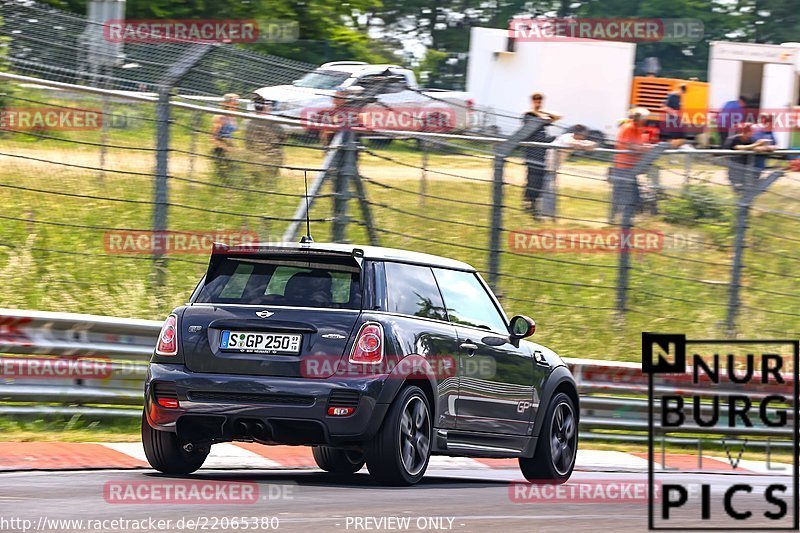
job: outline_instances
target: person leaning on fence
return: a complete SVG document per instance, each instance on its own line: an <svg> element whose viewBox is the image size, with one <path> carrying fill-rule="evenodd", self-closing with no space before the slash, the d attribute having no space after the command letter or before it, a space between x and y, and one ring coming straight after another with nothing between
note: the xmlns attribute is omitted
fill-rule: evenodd
<svg viewBox="0 0 800 533"><path fill-rule="evenodd" d="M641 194L636 175L632 175L632 171L638 162L642 152L650 148L648 133L644 128L650 111L640 107L631 110L630 119L622 123L618 133L615 149L625 152L615 154L614 163L609 172L609 178L612 188L612 198L609 219L610 224L614 224L617 214L623 213L623 208L626 203L631 203L634 211L638 210L641 206ZM631 195L625 195L628 191Z"/></svg>
<svg viewBox="0 0 800 533"><path fill-rule="evenodd" d="M572 127L570 131L559 136L552 142L553 148L547 150L545 161L545 167L546 171L543 186L542 201L542 215L552 218L556 218L556 188L557 174L563 160L574 150L583 150L588 151L593 150L597 147L597 143L587 139L589 130L586 126L579 124Z"/></svg>
<svg viewBox="0 0 800 533"><path fill-rule="evenodd" d="M524 194L523 207L533 213L534 219L538 218L540 210L537 202L543 190L545 175L545 160L547 148L537 146L525 147L525 158L527 169L527 180ZM544 98L542 93L536 92L531 95L532 108L523 115L523 123L536 119L542 119L548 122L553 122L560 119L560 115L542 109ZM541 128L526 140L530 142L551 143L556 137L548 135L546 128Z"/></svg>
<svg viewBox="0 0 800 533"><path fill-rule="evenodd" d="M282 145L286 136L281 126L277 123L265 120L251 119L246 126L244 136L244 142L248 155L248 173L256 182L260 178L265 180L268 186L271 180L277 176L284 161L283 149ZM261 115L268 115L271 111L272 103L258 95L253 95L254 114Z"/></svg>
<svg viewBox="0 0 800 533"><path fill-rule="evenodd" d="M744 154L730 157L728 164L728 178L735 190L742 189L746 183L754 181L765 167L767 157L746 153ZM755 138L753 123L744 123L738 129L737 134L727 139L723 148L729 150L761 153L774 151L776 147L772 135Z"/></svg>
<svg viewBox="0 0 800 533"><path fill-rule="evenodd" d="M726 141L730 135L730 132L736 130L742 121L747 104L747 98L744 96L739 96L738 99L729 101L724 104L717 116L717 130L720 140L720 146L724 146Z"/></svg>
<svg viewBox="0 0 800 533"><path fill-rule="evenodd" d="M218 176L223 179L227 179L232 169L231 155L234 147L233 140L233 134L238 128L238 124L236 118L228 115L214 115L212 125L212 141L214 147L212 153L215 159L215 165ZM230 111L237 111L239 107L239 95L232 93L228 93L223 96L223 100L221 105L222 109Z"/></svg>

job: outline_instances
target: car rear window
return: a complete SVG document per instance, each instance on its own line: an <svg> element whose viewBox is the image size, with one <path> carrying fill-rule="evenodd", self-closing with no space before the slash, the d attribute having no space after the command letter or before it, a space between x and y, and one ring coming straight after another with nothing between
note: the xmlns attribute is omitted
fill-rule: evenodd
<svg viewBox="0 0 800 533"><path fill-rule="evenodd" d="M289 260L270 260L230 257L217 264L198 293L196 303L218 303L330 308L361 309L361 298L360 269L354 266L332 263Z"/></svg>

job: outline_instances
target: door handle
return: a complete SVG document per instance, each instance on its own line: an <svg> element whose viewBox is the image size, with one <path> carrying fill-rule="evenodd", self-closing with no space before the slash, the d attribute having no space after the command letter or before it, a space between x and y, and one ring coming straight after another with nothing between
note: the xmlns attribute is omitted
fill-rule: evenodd
<svg viewBox="0 0 800 533"><path fill-rule="evenodd" d="M461 344L460 343L460 348L467 351L467 355L471 357L472 356L473 356L478 347L477 345L469 341L468 341Z"/></svg>

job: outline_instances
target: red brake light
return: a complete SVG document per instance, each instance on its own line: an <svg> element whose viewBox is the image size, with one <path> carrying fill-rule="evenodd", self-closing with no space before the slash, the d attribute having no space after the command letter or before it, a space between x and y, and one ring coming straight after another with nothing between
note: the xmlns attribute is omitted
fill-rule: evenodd
<svg viewBox="0 0 800 533"><path fill-rule="evenodd" d="M177 319L176 315L172 314L165 320L160 332L156 349L156 354L163 356L173 356L177 355Z"/></svg>
<svg viewBox="0 0 800 533"><path fill-rule="evenodd" d="M157 402L161 407L168 408L179 408L179 401L174 398L157 398Z"/></svg>
<svg viewBox="0 0 800 533"><path fill-rule="evenodd" d="M356 409L352 407L329 407L327 411L328 416L348 416L352 414Z"/></svg>
<svg viewBox="0 0 800 533"><path fill-rule="evenodd" d="M365 364L377 364L383 361L383 330L381 324L367 323L362 326L352 349L349 359L350 363Z"/></svg>

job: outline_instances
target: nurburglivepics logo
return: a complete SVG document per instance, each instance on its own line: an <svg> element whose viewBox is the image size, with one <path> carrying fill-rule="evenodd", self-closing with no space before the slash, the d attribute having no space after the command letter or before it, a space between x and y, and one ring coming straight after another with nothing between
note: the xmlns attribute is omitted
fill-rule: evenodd
<svg viewBox="0 0 800 533"><path fill-rule="evenodd" d="M776 339L742 340L688 339L682 334L642 333L642 372L648 376L649 522L650 530L797 530L800 525L798 510L798 363L799 341ZM733 471L727 475L684 474L657 463L660 449L675 443L696 447L699 465L710 449L723 450ZM759 461L770 470L769 475L755 476L742 472L747 461ZM780 452L786 463L773 463L772 456ZM661 495L657 502L652 495Z"/></svg>

